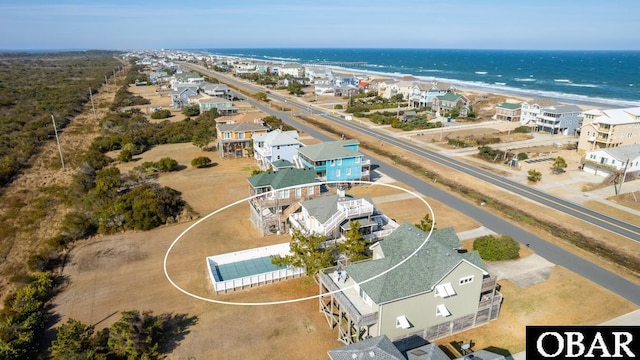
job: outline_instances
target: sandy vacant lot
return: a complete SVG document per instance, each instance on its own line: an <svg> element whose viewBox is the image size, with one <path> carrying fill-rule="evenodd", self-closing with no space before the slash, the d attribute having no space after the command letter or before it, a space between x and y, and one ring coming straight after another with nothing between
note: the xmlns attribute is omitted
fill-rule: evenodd
<svg viewBox="0 0 640 360"><path fill-rule="evenodd" d="M163 261L167 250L176 237L189 226L191 222L161 228L147 232L133 232L91 239L71 251L63 273L69 281L64 290L55 298L55 312L60 315L60 323L70 317L100 327L108 326L118 318L121 311L133 309L196 316L197 321L169 356L174 359L274 359L327 359L327 350L343 346L337 339L337 330L330 329L315 300L272 306L248 306L222 305L192 298L172 287L163 272ZM500 282L505 296L504 308L498 321L455 339L473 339L478 346L493 345L515 352L522 350L524 325L537 323L592 324L634 310L634 305L563 269L556 268L547 282L522 289L505 280ZM318 285L305 277L261 287L215 296L206 271L205 256L288 241L287 236L260 237L249 221L248 204L242 203L213 216L184 236L175 246L167 259L167 268L170 278L181 288L195 295L216 300L239 302L275 301L318 294ZM187 167L179 172L160 175L159 182L182 192L184 198L201 216L248 196L246 180L254 166L249 159L221 160L213 153L203 153L190 143L158 146L143 154L137 162L154 161L168 155ZM403 200L398 190L377 186L364 186L353 188L352 193L371 196L383 211L398 221L417 222L427 212L423 204L415 199ZM438 227L454 226L457 232L472 229L480 225L440 203L430 202L435 211ZM205 169L194 169L189 164L192 157L207 155L218 165ZM136 163L120 164L122 172L132 168ZM587 311L594 308L608 310L601 312ZM392 178L382 179L395 185Z"/></svg>

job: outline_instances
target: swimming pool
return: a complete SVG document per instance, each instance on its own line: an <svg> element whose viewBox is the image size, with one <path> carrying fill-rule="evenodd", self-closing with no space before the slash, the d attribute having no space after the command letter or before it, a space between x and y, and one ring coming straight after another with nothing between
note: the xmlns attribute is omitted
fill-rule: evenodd
<svg viewBox="0 0 640 360"><path fill-rule="evenodd" d="M289 243L285 243L275 245L251 249L230 253L207 257L207 268L216 293L231 291L247 287L251 287L299 276L305 273L304 269L293 267L280 267L271 263L271 256L276 255L283 256L289 254Z"/></svg>

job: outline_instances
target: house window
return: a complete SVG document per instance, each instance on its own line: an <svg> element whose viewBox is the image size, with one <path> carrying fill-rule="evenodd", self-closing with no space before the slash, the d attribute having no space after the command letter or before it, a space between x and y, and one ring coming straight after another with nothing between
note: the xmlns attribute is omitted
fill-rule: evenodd
<svg viewBox="0 0 640 360"><path fill-rule="evenodd" d="M309 195L313 195L314 193L314 188L313 186L309 186L308 189L307 194Z"/></svg>
<svg viewBox="0 0 640 360"><path fill-rule="evenodd" d="M334 166L335 160L331 159L333 160L330 160L330 166Z"/></svg>
<svg viewBox="0 0 640 360"><path fill-rule="evenodd" d="M436 316L440 316L447 317L451 315L450 311L448 310L444 304L439 304L441 305L437 305L436 310Z"/></svg>
<svg viewBox="0 0 640 360"><path fill-rule="evenodd" d="M459 285L462 285L467 284L473 282L474 278L474 276L473 275L465 277L459 279Z"/></svg>
<svg viewBox="0 0 640 360"><path fill-rule="evenodd" d="M230 137L230 132L224 132L224 137L225 139L229 139Z"/></svg>
<svg viewBox="0 0 640 360"><path fill-rule="evenodd" d="M238 137L239 139L243 139L245 138L245 134L244 132L240 132Z"/></svg>
<svg viewBox="0 0 640 360"><path fill-rule="evenodd" d="M356 157L355 160L356 163L360 163L361 159L360 157Z"/></svg>
<svg viewBox="0 0 640 360"><path fill-rule="evenodd" d="M276 150L280 150L280 146L276 146Z"/></svg>
<svg viewBox="0 0 640 360"><path fill-rule="evenodd" d="M302 189L301 187L297 187L295 190L295 194L296 198L300 198L302 195Z"/></svg>
<svg viewBox="0 0 640 360"><path fill-rule="evenodd" d="M451 284L452 283L444 283L446 284L441 284L436 286L435 291L435 296L445 298L456 295L456 293Z"/></svg>
<svg viewBox="0 0 640 360"><path fill-rule="evenodd" d="M350 176L351 174L351 168L347 168L346 171L346 176Z"/></svg>
<svg viewBox="0 0 640 360"><path fill-rule="evenodd" d="M612 159L611 162L612 165L615 165L615 159Z"/></svg>
<svg viewBox="0 0 640 360"><path fill-rule="evenodd" d="M342 165L342 159L337 159L337 165L340 166Z"/></svg>
<svg viewBox="0 0 640 360"><path fill-rule="evenodd" d="M339 178L341 176L341 172L340 169L337 169L335 173L336 178Z"/></svg>
<svg viewBox="0 0 640 360"><path fill-rule="evenodd" d="M405 315L401 315L396 318L396 328L409 329L411 326Z"/></svg>
<svg viewBox="0 0 640 360"><path fill-rule="evenodd" d="M284 199L289 198L289 190L282 190L278 192L278 198L280 199Z"/></svg>

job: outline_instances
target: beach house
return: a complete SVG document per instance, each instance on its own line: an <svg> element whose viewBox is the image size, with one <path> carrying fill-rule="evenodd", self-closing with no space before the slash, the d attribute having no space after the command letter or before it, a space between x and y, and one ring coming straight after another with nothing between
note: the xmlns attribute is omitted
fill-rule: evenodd
<svg viewBox="0 0 640 360"><path fill-rule="evenodd" d="M219 97L205 96L207 97L200 97L197 101L201 114L202 113L212 109L217 109L218 114L223 116L227 116L235 114L239 111L234 105L232 101L225 98Z"/></svg>
<svg viewBox="0 0 640 360"><path fill-rule="evenodd" d="M349 196L339 189L338 194L325 196L300 202L301 211L289 214L289 222L292 228L297 229L306 234L313 234L325 236L327 240L340 240L351 227L352 222L358 221L360 227L360 233L369 241L378 241L391 233L399 225L375 207L371 199Z"/></svg>
<svg viewBox="0 0 640 360"><path fill-rule="evenodd" d="M250 156L248 151L251 139L254 135L261 134L266 134L269 129L267 125L262 122L235 122L231 121L225 122L220 122L216 121L216 136L217 140L216 147L220 158L240 158Z"/></svg>
<svg viewBox="0 0 640 360"><path fill-rule="evenodd" d="M325 269L319 272L320 288L320 310L325 316L331 328L338 328L338 339L346 344L358 342L370 337L385 335L394 341L412 336L416 336L431 341L488 323L498 317L503 296L497 289L496 277L490 274L476 251L465 252L453 228L435 229L427 241L428 234L409 223L404 223L383 240L372 245L373 256L371 260Z"/></svg>
<svg viewBox="0 0 640 360"><path fill-rule="evenodd" d="M603 148L587 151L584 159L583 171L593 173L604 177L613 175L618 176L621 183L630 178L635 178L640 175L640 144L629 145L607 148Z"/></svg>
<svg viewBox="0 0 640 360"><path fill-rule="evenodd" d="M536 116L535 125L537 131L552 134L575 135L582 124L582 109L576 105L554 105L540 108L540 113Z"/></svg>
<svg viewBox="0 0 640 360"><path fill-rule="evenodd" d="M287 220L290 214L299 209L301 201L312 199L321 195L321 186L315 176L315 172L309 168L299 169L287 168L276 171L270 171L257 174L248 178L250 196L265 194L253 198L249 201L250 207L250 217L253 224L261 231L262 235L281 233L288 231L289 227Z"/></svg>
<svg viewBox="0 0 640 360"><path fill-rule="evenodd" d="M370 180L370 160L365 160L363 155L358 151L359 141L352 138L352 140L333 141L310 145L299 148L297 157L294 157L294 163L298 168L311 167L316 171L319 180L332 182L337 181L366 180Z"/></svg>
<svg viewBox="0 0 640 360"><path fill-rule="evenodd" d="M521 112L522 108L521 103L503 102L496 106L496 113L493 117L497 120L513 122L520 122Z"/></svg>
<svg viewBox="0 0 640 360"><path fill-rule="evenodd" d="M451 92L447 92L446 94L437 96L434 97L432 103L432 109L440 114L444 116L445 114L454 110L458 110L458 116L463 118L467 116L468 110L470 103L469 99L465 95L458 94Z"/></svg>
<svg viewBox="0 0 640 360"><path fill-rule="evenodd" d="M604 110L594 109L583 112L582 126L579 131L578 152L583 153L587 151L626 145L640 144L640 107L634 107L630 108L624 108Z"/></svg>
<svg viewBox="0 0 640 360"><path fill-rule="evenodd" d="M551 99L541 98L532 99L532 100L521 102L521 117L520 119L521 125L525 125L535 127L537 118L540 113L541 113L541 109L548 106L561 105L556 101Z"/></svg>
<svg viewBox="0 0 640 360"><path fill-rule="evenodd" d="M420 82L415 83L411 91L409 98L409 100L413 107L419 108L426 107L433 107L433 99L437 96L442 96L450 92L452 92L456 89L450 84L434 80L429 83Z"/></svg>
<svg viewBox="0 0 640 360"><path fill-rule="evenodd" d="M294 158L298 153L298 149L304 146L298 139L298 134L296 130L282 131L280 128L265 134L257 134L253 136L253 140L254 158L259 167L264 170L272 168L274 161L285 160L293 164Z"/></svg>

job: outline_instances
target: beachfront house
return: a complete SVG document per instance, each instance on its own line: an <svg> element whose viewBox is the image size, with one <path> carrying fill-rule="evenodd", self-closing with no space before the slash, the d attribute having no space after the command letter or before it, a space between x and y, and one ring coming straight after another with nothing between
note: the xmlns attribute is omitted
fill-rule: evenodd
<svg viewBox="0 0 640 360"><path fill-rule="evenodd" d="M629 179L634 179L640 175L640 144L629 145L607 148L603 148L587 151L584 159L583 171L606 177L611 175L618 176L620 181L623 182Z"/></svg>
<svg viewBox="0 0 640 360"><path fill-rule="evenodd" d="M369 180L370 176L370 161L364 159L364 156L358 151L359 141L352 138L352 140L346 140L325 142L306 146L298 149L298 156L293 158L295 166L300 168L309 167L314 169L319 179L323 181L334 182L348 182L354 180Z"/></svg>
<svg viewBox="0 0 640 360"><path fill-rule="evenodd" d="M292 168L287 168L276 171L269 171L257 174L248 178L250 196L265 194L253 198L249 201L250 207L250 219L263 235L283 233L289 230L288 219L289 215L298 210L302 201L314 198L321 195L321 186L315 176L315 172L309 168L298 169Z"/></svg>
<svg viewBox="0 0 640 360"><path fill-rule="evenodd" d="M300 78L304 79L305 75L305 69L304 65L291 63L292 64L284 64L279 66L277 72L279 77L290 76L296 78Z"/></svg>
<svg viewBox="0 0 640 360"><path fill-rule="evenodd" d="M594 109L584 112L583 115L582 125L579 131L578 152L583 153L587 151L626 145L640 144L640 107L634 107L630 108L624 108L604 110Z"/></svg>
<svg viewBox="0 0 640 360"><path fill-rule="evenodd" d="M429 234L408 223L404 223L383 240L372 245L373 256L371 260L325 269L319 272L320 288L320 308L331 328L338 327L338 339L346 344L355 343L370 337L385 335L394 341L415 336L431 341L488 323L498 317L503 295L496 289L496 277L490 274L476 251L466 252L461 249L461 242L452 228L434 230L426 242ZM374 275L382 274L402 261L402 265L383 275L372 279Z"/></svg>
<svg viewBox="0 0 640 360"><path fill-rule="evenodd" d="M432 109L441 115L445 116L444 115L452 111L457 110L458 112L458 117L462 118L467 117L468 110L470 103L469 99L465 95L458 94L451 92L449 92L444 95L436 96L433 99L432 105Z"/></svg>
<svg viewBox="0 0 640 360"><path fill-rule="evenodd" d="M454 91L456 89L450 84L434 80L429 83L421 82L416 82L412 88L408 98L413 107L420 108L433 106L433 99L437 96L442 96Z"/></svg>
<svg viewBox="0 0 640 360"><path fill-rule="evenodd" d="M541 108L540 113L536 118L535 127L540 132L552 134L575 135L577 131L582 125L582 114L583 110L579 107L575 105L555 105Z"/></svg>
<svg viewBox="0 0 640 360"><path fill-rule="evenodd" d="M380 240L391 233L399 225L376 208L370 198L362 198L346 195L342 189L335 195L330 195L300 202L301 211L289 214L289 222L292 228L297 229L306 234L313 234L325 236L327 240L342 240L346 232L350 230L352 222L358 222L360 226L360 232L367 240L372 242Z"/></svg>
<svg viewBox="0 0 640 360"><path fill-rule="evenodd" d="M538 115L540 115L542 108L551 106L560 105L557 101L551 99L541 98L532 99L532 100L521 102L521 116L520 121L521 125L525 125L535 127Z"/></svg>
<svg viewBox="0 0 640 360"><path fill-rule="evenodd" d="M496 106L496 113L493 117L497 120L513 122L520 122L521 111L522 109L521 103L503 102Z"/></svg>
<svg viewBox="0 0 640 360"><path fill-rule="evenodd" d="M258 134L253 136L254 159L260 168L264 170L272 168L274 161L285 160L293 164L293 159L297 156L299 147L305 146L298 140L298 134L296 130L282 131L280 128L265 134Z"/></svg>
<svg viewBox="0 0 640 360"><path fill-rule="evenodd" d="M226 123L216 122L216 136L217 140L216 147L220 158L240 158L250 156L249 149L252 136L259 134L266 134L269 129L267 125L263 123L244 122L236 123Z"/></svg>
<svg viewBox="0 0 640 360"><path fill-rule="evenodd" d="M314 93L317 95L335 95L336 91L336 87L332 84L328 84L316 83L314 86Z"/></svg>

